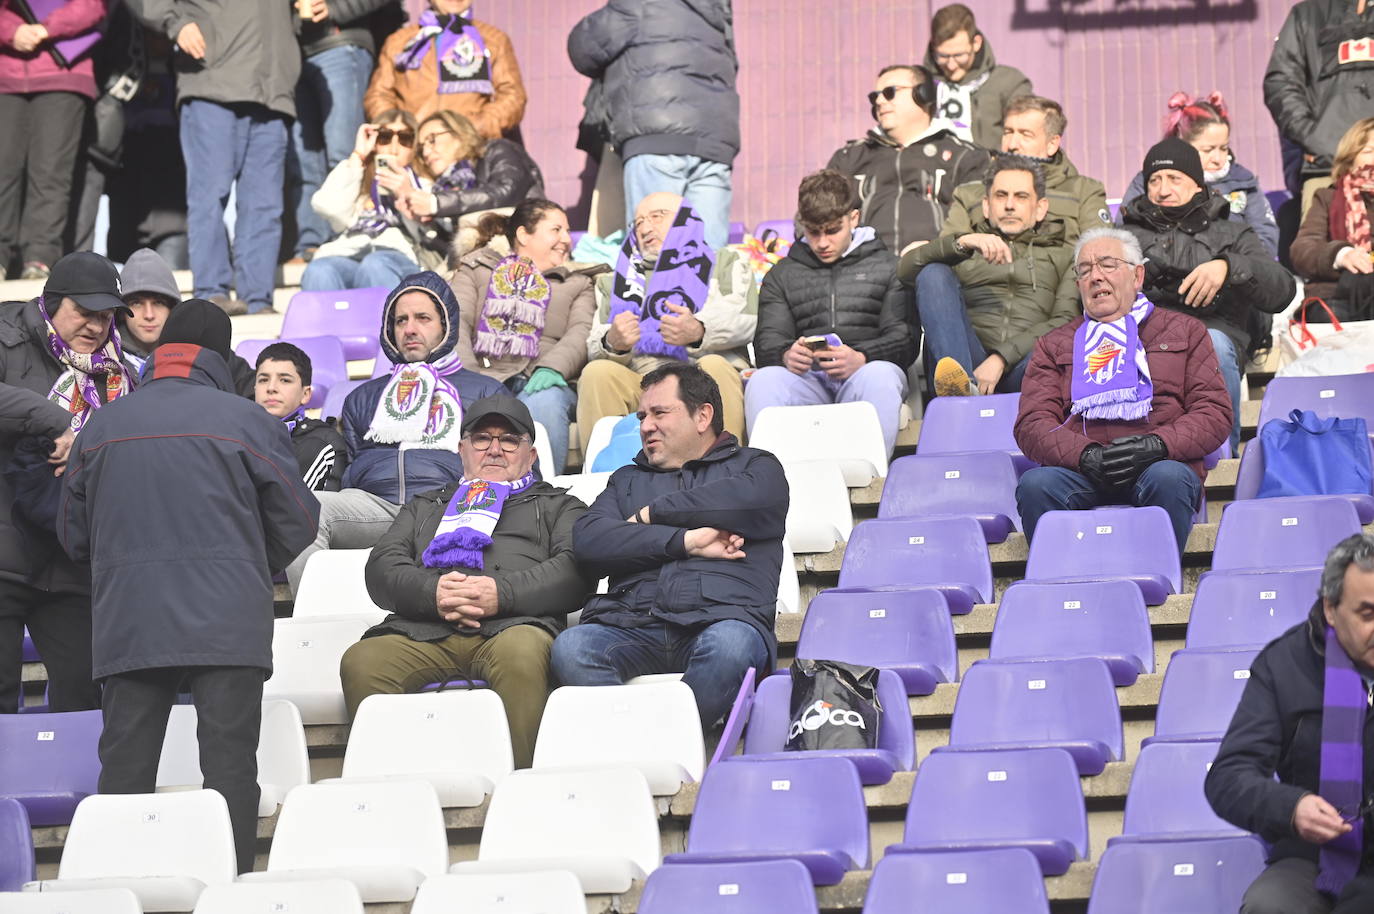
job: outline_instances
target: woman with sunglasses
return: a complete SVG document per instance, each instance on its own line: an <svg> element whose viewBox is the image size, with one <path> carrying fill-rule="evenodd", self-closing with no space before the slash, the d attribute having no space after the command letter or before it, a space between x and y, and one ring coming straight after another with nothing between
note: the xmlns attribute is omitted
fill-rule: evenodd
<svg viewBox="0 0 1374 914"><path fill-rule="evenodd" d="M396 200L409 189L420 189L425 182L412 166L416 136L415 119L408 113L394 109L359 127L353 153L332 170L312 199L312 207L340 234L320 247L302 275L301 289L315 291L376 287L392 288L405 276L420 270L412 243L403 226Z"/></svg>

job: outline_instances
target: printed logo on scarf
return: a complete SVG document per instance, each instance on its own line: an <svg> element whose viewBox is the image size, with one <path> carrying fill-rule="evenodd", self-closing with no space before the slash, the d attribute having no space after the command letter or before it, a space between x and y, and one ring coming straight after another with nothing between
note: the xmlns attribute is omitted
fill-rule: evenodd
<svg viewBox="0 0 1374 914"><path fill-rule="evenodd" d="M1120 369L1125 349L1110 339L1104 339L1088 356L1086 372L1087 377L1092 383L1104 384L1111 380Z"/></svg>
<svg viewBox="0 0 1374 914"><path fill-rule="evenodd" d="M455 43L450 56L443 61L443 65L446 71L457 78L466 79L471 77L477 73L483 63L484 49L478 47L477 43L468 35L464 34Z"/></svg>

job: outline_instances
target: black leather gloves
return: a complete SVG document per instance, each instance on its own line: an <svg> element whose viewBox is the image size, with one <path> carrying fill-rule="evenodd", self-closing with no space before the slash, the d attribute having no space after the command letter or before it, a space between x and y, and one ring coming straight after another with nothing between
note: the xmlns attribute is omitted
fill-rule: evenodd
<svg viewBox="0 0 1374 914"><path fill-rule="evenodd" d="M1104 446L1099 444L1091 444L1085 448L1080 456L1078 471L1092 483L1095 488L1106 491L1112 487L1105 474L1103 463Z"/></svg>
<svg viewBox="0 0 1374 914"><path fill-rule="evenodd" d="M1159 435L1149 434L1114 439L1111 445L1102 449L1100 456L1101 468L1109 487L1118 489L1130 487L1148 466L1167 457L1167 448ZM1079 458L1081 467L1083 458Z"/></svg>

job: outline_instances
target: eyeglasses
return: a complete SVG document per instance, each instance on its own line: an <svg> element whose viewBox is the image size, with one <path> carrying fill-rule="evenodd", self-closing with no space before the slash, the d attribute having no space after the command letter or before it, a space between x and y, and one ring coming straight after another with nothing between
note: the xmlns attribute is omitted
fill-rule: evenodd
<svg viewBox="0 0 1374 914"><path fill-rule="evenodd" d="M1110 274L1120 269L1124 266L1130 266L1129 262L1122 259L1110 256L1103 256L1093 261L1076 264L1073 270L1079 280L1086 280L1091 276L1095 268L1099 268L1105 274Z"/></svg>
<svg viewBox="0 0 1374 914"><path fill-rule="evenodd" d="M1361 804L1353 813L1345 809L1338 810L1343 820L1350 823L1358 822L1372 811L1374 811L1374 796L1370 796L1365 798Z"/></svg>
<svg viewBox="0 0 1374 914"><path fill-rule="evenodd" d="M896 96L898 92L910 90L916 87L909 85L889 85L880 90L875 91L868 93L867 97L871 105L876 105L880 96L888 101L892 101Z"/></svg>
<svg viewBox="0 0 1374 914"><path fill-rule="evenodd" d="M432 133L421 140L419 144L421 149L432 147L436 143L438 138L442 136L454 136L453 131L441 130Z"/></svg>
<svg viewBox="0 0 1374 914"><path fill-rule="evenodd" d="M937 62L963 62L970 58L974 55L974 51L971 49L954 53L939 53L937 52L933 55Z"/></svg>
<svg viewBox="0 0 1374 914"><path fill-rule="evenodd" d="M414 144L415 132L409 128L394 130L390 128L379 128L377 135L377 144L382 145L390 144L394 140L404 147L409 148Z"/></svg>
<svg viewBox="0 0 1374 914"><path fill-rule="evenodd" d="M494 441L498 441L503 452L512 453L518 450L528 439L522 436L509 434L497 436L493 436L487 433L478 432L468 435L467 439L474 448L479 451L487 451Z"/></svg>

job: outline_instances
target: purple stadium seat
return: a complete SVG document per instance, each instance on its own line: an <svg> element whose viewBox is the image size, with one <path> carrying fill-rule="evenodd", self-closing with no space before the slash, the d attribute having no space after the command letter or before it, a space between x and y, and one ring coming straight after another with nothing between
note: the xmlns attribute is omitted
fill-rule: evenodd
<svg viewBox="0 0 1374 914"><path fill-rule="evenodd" d="M286 338L333 336L341 341L347 360L368 359L377 348L385 301L390 289L378 287L335 291L300 291L293 295L283 318L280 336Z"/></svg>
<svg viewBox="0 0 1374 914"><path fill-rule="evenodd" d="M1237 473L1234 496L1237 501L1257 498L1263 480L1265 461L1261 440L1257 437L1249 442L1242 455ZM1339 496L1350 501L1355 508L1361 525L1374 522L1374 494L1343 494ZM1374 455L1374 439L1371 439L1371 454Z"/></svg>
<svg viewBox="0 0 1374 914"><path fill-rule="evenodd" d="M790 721L791 677L786 671L765 678L760 682L755 696L750 723L745 735L744 753L739 759L817 757L835 757L847 759L855 764L864 785L884 784L890 781L895 771L909 771L915 768L915 737L905 688L897 674L889 670L880 670L878 685L878 698L882 711L876 749L815 750L802 753L785 751Z"/></svg>
<svg viewBox="0 0 1374 914"><path fill-rule="evenodd" d="M310 337L283 338L276 340L244 340L235 347L235 353L252 365L256 362L258 354L269 345L278 342L289 342L301 348L310 358L312 369L312 397L306 405L309 409L323 406L331 386L348 379L347 365L342 344L336 336L315 336Z"/></svg>
<svg viewBox="0 0 1374 914"><path fill-rule="evenodd" d="M728 237L728 243L733 244L742 242L747 231L745 223L741 221L731 221L729 224Z"/></svg>
<svg viewBox="0 0 1374 914"><path fill-rule="evenodd" d="M1041 868L1034 854L1021 846L983 850L889 854L874 867L865 899L863 914L911 914L913 910L967 914L1050 914ZM913 908L913 899L920 899L919 908Z"/></svg>
<svg viewBox="0 0 1374 914"><path fill-rule="evenodd" d="M965 673L957 695L948 745L952 749L1061 748L1071 753L1082 775L1098 775L1108 762L1124 759L1124 744L1120 711L1107 663L1094 657L1074 659L1013 662L984 660L975 662Z"/></svg>
<svg viewBox="0 0 1374 914"><path fill-rule="evenodd" d="M346 380L334 384L330 389L325 399L321 412L322 418L338 418L342 416L343 406L348 394L366 382L366 380Z"/></svg>
<svg viewBox="0 0 1374 914"><path fill-rule="evenodd" d="M1278 190L1276 191L1270 191L1265 194L1266 198L1270 205L1271 209L1277 212L1278 209L1292 199L1292 194L1285 190Z"/></svg>
<svg viewBox="0 0 1374 914"><path fill-rule="evenodd" d="M379 342L374 358L374 366L370 376L372 378L384 376L389 376L393 368L393 364L381 347Z"/></svg>
<svg viewBox="0 0 1374 914"><path fill-rule="evenodd" d="M1294 625L1304 620L1317 595L1322 568L1314 567L1275 571L1212 571L1201 575L1192 604L1186 638L1186 648L1232 648L1264 645Z"/></svg>
<svg viewBox="0 0 1374 914"><path fill-rule="evenodd" d="M766 220L758 223L753 232L754 237L760 240L764 239L765 233L770 231L776 234L778 239L790 243L797 239L797 228L793 219L778 219L776 220Z"/></svg>
<svg viewBox="0 0 1374 914"><path fill-rule="evenodd" d="M647 877L637 910L639 914L700 914L708 911L714 914L772 914L777 911L792 914L817 914L817 903L810 873L802 863L792 858L749 862L661 866Z"/></svg>
<svg viewBox="0 0 1374 914"><path fill-rule="evenodd" d="M1330 548L1348 535L1360 532L1361 527L1356 510L1349 500L1341 496L1294 496L1231 502L1224 510L1213 552L1212 568L1216 570L1239 569L1271 569L1322 565Z"/></svg>
<svg viewBox="0 0 1374 914"><path fill-rule="evenodd" d="M1257 427L1262 428L1270 419L1287 419L1293 409L1311 410L1319 417L1364 418L1374 432L1374 373L1313 377L1277 377L1268 383L1261 405Z"/></svg>
<svg viewBox="0 0 1374 914"><path fill-rule="evenodd" d="M755 668L751 667L746 671L707 768L715 765L733 754L741 739L752 712L757 674Z"/></svg>
<svg viewBox="0 0 1374 914"><path fill-rule="evenodd" d="M1013 529L1020 530L1020 520L1015 496L1018 476L1010 455L999 450L904 456L890 464L878 511L878 518L916 517L934 515L969 515L978 519L988 543L1002 543Z"/></svg>
<svg viewBox="0 0 1374 914"><path fill-rule="evenodd" d="M1182 592L1181 563L1174 534L1166 511L1160 506L1102 508L1087 510L1051 511L1042 516L1030 547L1025 580L1040 582L1126 579L1137 583L1148 606L1161 604L1169 594Z"/></svg>
<svg viewBox="0 0 1374 914"><path fill-rule="evenodd" d="M1119 211L1122 204L1121 201L1117 201L1108 203L1109 214L1113 223L1117 223Z"/></svg>
<svg viewBox="0 0 1374 914"><path fill-rule="evenodd" d="M1014 438L1013 429L1018 410L1020 393L973 397L941 397L933 399L926 408L922 421L916 453L924 455L983 450L1003 450L1011 455L1019 475L1036 464L1022 454Z"/></svg>
<svg viewBox="0 0 1374 914"><path fill-rule="evenodd" d="M1223 459L1228 459L1233 456L1231 452L1229 437L1221 443L1215 450L1204 457L1203 462L1205 469L1210 470L1216 466Z"/></svg>
<svg viewBox="0 0 1374 914"><path fill-rule="evenodd" d="M690 826L686 852L665 856L664 863L711 863L785 859L800 860L808 870L815 885L836 885L848 871L869 868L869 831L862 787L854 764L842 758L797 758L733 761L711 767L702 780Z"/></svg>
<svg viewBox="0 0 1374 914"><path fill-rule="evenodd" d="M1085 804L1077 767L1069 753L1061 749L1023 749L994 751L941 751L930 754L918 769L906 819L903 843L888 846L886 854L941 850L973 850L1020 847L1034 854L1044 875L1062 875L1073 861L1089 858L1089 846Z"/></svg>
<svg viewBox="0 0 1374 914"><path fill-rule="evenodd" d="M1205 796L1203 787L1206 774L1220 747L1217 741L1159 742L1143 747L1134 766L1126 804L1122 835L1109 839L1109 844L1128 841L1197 838L1235 837L1248 834L1215 815Z"/></svg>
<svg viewBox="0 0 1374 914"><path fill-rule="evenodd" d="M1227 729L1250 675L1250 667L1259 650L1204 650L1185 649L1174 652L1164 675L1156 718L1155 735L1141 743L1146 745L1159 741L1188 741L1221 739Z"/></svg>
<svg viewBox="0 0 1374 914"><path fill-rule="evenodd" d="M587 231L583 230L575 230L569 232L570 240L570 245L569 250L571 251L575 250L579 242L587 235Z"/></svg>
<svg viewBox="0 0 1374 914"><path fill-rule="evenodd" d="M1133 684L1140 673L1154 672L1154 649L1148 612L1138 587L1128 580L1044 584L1018 581L1003 594L993 629L989 657L995 660L1094 657L1106 662L1117 687Z"/></svg>
<svg viewBox="0 0 1374 914"><path fill-rule="evenodd" d="M23 637L22 658L23 663L37 662L42 659L26 629Z"/></svg>
<svg viewBox="0 0 1374 914"><path fill-rule="evenodd" d="M1245 891L1265 867L1265 850L1259 840L1250 836L1219 839L1117 844L1107 848L1098 864L1087 914L1214 914L1239 910Z"/></svg>
<svg viewBox="0 0 1374 914"><path fill-rule="evenodd" d="M939 590L921 588L905 590L857 591L831 589L814 596L806 612L796 650L797 658L828 659L873 666L897 673L908 695L924 695L933 692L937 683L958 681L958 663L954 631L947 600Z"/></svg>
<svg viewBox="0 0 1374 914"><path fill-rule="evenodd" d="M992 571L981 525L973 517L936 517L892 520L867 520L855 526L845 549L839 580L839 587L878 590L889 588L933 587L944 593L952 614L968 613L974 604L991 602L993 591Z"/></svg>
<svg viewBox="0 0 1374 914"><path fill-rule="evenodd" d="M68 825L77 804L87 796L96 793L100 768L97 747L102 728L102 713L98 710L59 713L0 715L0 796L14 798L24 805L33 826Z"/></svg>
<svg viewBox="0 0 1374 914"><path fill-rule="evenodd" d="M33 839L30 822L24 806L15 799L0 798L0 892L15 892L20 890L24 883L35 880L35 863Z"/></svg>

